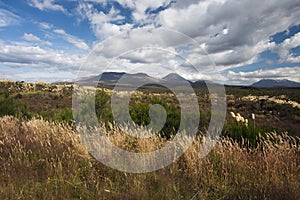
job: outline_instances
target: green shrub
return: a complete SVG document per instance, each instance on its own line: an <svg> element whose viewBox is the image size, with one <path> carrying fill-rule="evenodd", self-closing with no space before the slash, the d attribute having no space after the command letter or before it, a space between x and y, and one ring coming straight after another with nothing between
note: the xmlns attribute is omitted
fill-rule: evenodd
<svg viewBox="0 0 300 200"><path fill-rule="evenodd" d="M69 108L65 108L65 109L60 112L62 113L59 113L59 114L55 116L54 120L61 122L68 122L66 123L71 124L73 121L73 117L72 110Z"/></svg>
<svg viewBox="0 0 300 200"><path fill-rule="evenodd" d="M29 113L26 105L22 103L15 101L13 98L9 97L8 98L0 99L0 117L7 115L16 116L14 117L22 118L26 118L26 119L31 117L31 115Z"/></svg>
<svg viewBox="0 0 300 200"><path fill-rule="evenodd" d="M139 101L137 101L135 105L130 107L130 113L131 117L135 123L141 126L145 126L149 124L151 120L148 113L149 113L149 105L145 103L143 103Z"/></svg>
<svg viewBox="0 0 300 200"><path fill-rule="evenodd" d="M153 105L158 104L162 106L163 106L166 111L167 117L165 124L161 131L159 132L162 137L170 138L170 136L176 134L179 128L181 120L181 117L180 112L175 105L171 104L169 104L164 100L160 98L151 98L151 103L144 103L140 101L137 101L134 105L130 107L130 114L133 121L137 124L141 126L145 126L149 124L151 121L149 114L150 105ZM164 120L162 119L152 119L155 120Z"/></svg>
<svg viewBox="0 0 300 200"><path fill-rule="evenodd" d="M95 109L97 117L100 122L105 124L108 122L112 123L113 121L113 117L110 105L110 96L103 90L98 90L95 97Z"/></svg>
<svg viewBox="0 0 300 200"><path fill-rule="evenodd" d="M225 126L223 130L223 135L231 138L236 141L240 144L244 143L246 146L251 147L256 147L258 144L261 138L265 138L266 136L267 128L263 127L255 127L251 125L246 126L246 124L233 122L226 125Z"/></svg>

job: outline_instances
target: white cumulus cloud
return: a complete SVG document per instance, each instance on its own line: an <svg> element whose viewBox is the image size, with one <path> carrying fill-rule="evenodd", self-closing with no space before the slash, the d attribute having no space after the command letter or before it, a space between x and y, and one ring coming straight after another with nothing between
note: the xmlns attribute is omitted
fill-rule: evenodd
<svg viewBox="0 0 300 200"><path fill-rule="evenodd" d="M295 48L300 46L300 32L289 38L288 38L281 43L272 50L279 55L282 63L287 61L292 63L296 63L300 62L300 56L295 56L291 53L291 49Z"/></svg>
<svg viewBox="0 0 300 200"><path fill-rule="evenodd" d="M237 72L229 71L227 75L226 76L227 81L231 83L242 84L246 83L250 84L258 81L262 79L272 79L277 80L288 79L293 81L300 82L300 78L299 76L300 70L300 66L296 66L298 67L283 67L272 69L268 69L262 70L262 69L249 72Z"/></svg>

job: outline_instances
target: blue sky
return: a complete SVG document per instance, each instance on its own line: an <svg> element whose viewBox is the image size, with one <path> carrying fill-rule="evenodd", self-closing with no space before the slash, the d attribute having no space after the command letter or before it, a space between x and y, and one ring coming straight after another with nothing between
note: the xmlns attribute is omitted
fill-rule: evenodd
<svg viewBox="0 0 300 200"><path fill-rule="evenodd" d="M229 84L250 84L264 78L281 79L288 79L300 82L300 2L293 0L247 0L243 1L229 0L161 0L152 1L132 0L122 0L118 1L98 0L82 1L68 0L1 0L0 5L0 78L30 81L42 81L51 82L59 80L71 80L77 77L80 66L85 75L101 73L97 63L92 63L92 67L85 64L92 50L99 44L109 39L109 44L113 49L109 48L102 50L98 62L106 63L110 59L118 57L111 69L106 67L107 71L145 72L151 75L165 75L170 72L176 72L183 76L192 80L206 79ZM158 30L162 28L184 34L200 45L187 48L172 31L153 31L151 38L147 36L149 29ZM168 41L159 44L159 48L145 49L145 43L158 45L157 41ZM186 62L199 66L196 71L191 71ZM122 51L129 49L137 49L124 55ZM184 55L184 60L178 59L178 55ZM207 61L208 56L212 63Z"/></svg>

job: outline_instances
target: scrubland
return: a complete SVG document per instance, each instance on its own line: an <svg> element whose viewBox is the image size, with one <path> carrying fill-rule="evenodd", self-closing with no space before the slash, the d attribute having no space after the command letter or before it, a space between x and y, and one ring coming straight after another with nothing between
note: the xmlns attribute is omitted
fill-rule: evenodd
<svg viewBox="0 0 300 200"><path fill-rule="evenodd" d="M136 174L121 172L113 169L96 160L87 150L83 144L73 122L73 117L71 108L72 86L59 86L41 83L35 84L19 82L0 82L0 199L296 199L300 199L300 145L299 132L300 128L299 89L270 90L247 88L226 88L227 96L227 114L222 135L213 149L206 157L199 158L198 154L205 138L205 131L210 118L210 99L203 89L195 90L199 102L201 121L198 137L182 157L169 166L154 172L141 174ZM111 91L102 88L96 92L95 108L97 116L109 139L120 148L135 152L149 152L162 146L171 140L178 127L178 117L180 117L177 102L170 93L163 91L152 95L144 91L134 95L130 104L130 113L133 119L137 124L142 125L149 123L149 104L159 103L166 109L169 119L165 134L145 140L141 140L131 137L124 137L124 133L120 129L113 125L113 117L109 108Z"/></svg>
<svg viewBox="0 0 300 200"><path fill-rule="evenodd" d="M144 174L132 174L117 171L106 166L97 161L87 152L74 128L68 125L45 121L41 119L22 120L6 116L0 119L0 199L7 199L296 199L300 199L300 154L299 139L285 135L279 135L275 133L267 133L268 139L260 141L256 148L249 148L246 144L236 142L229 138L224 137L218 141L216 147L205 157L200 159L198 155L201 144L201 137L196 141L181 158L171 165L158 171ZM165 140L161 139L151 140L146 144L135 139L130 139L120 143L131 150L146 151L142 148L150 148L161 145ZM110 139L118 141L122 140L122 135L116 130L109 130L114 132Z"/></svg>

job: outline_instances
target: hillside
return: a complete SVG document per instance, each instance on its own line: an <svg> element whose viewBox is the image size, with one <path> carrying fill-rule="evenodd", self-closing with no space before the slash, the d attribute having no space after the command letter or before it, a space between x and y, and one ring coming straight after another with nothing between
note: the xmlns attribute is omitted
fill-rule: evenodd
<svg viewBox="0 0 300 200"><path fill-rule="evenodd" d="M262 87L266 88L275 87L300 87L300 83L284 79L285 80L276 80L268 79L264 79L262 80L261 80L251 85L253 87Z"/></svg>
<svg viewBox="0 0 300 200"><path fill-rule="evenodd" d="M40 83L12 82L0 82L0 165L2 172L0 179L0 199L178 199L178 195L187 199L299 199L299 170L298 161L299 157L300 109L299 99L300 93L299 88L270 88L226 87L227 97L227 115L222 135L215 147L207 156L202 158L198 157L210 118L210 97L200 88L195 89L199 103L201 118L200 117L199 135L186 153L172 164L160 170L145 174L135 174L120 172L105 165L95 159L83 146L78 133L74 128L72 109L72 85L59 85ZM156 93L153 89L132 94L129 107L133 121L139 125L149 123L149 112L150 104L159 104L164 106L168 115L165 125L157 136L142 140L137 138L128 136L114 124L110 101L111 90L98 88L95 97L95 107L96 115L103 126L103 130L110 141L122 149L132 152L150 152L166 145L173 137L181 122L178 102L175 96L168 92ZM86 118L91 115L88 109L83 109L82 113ZM133 77L137 80L146 75L140 74ZM107 158L113 157L108 151ZM124 95L123 91L116 95ZM113 80L108 73L109 80Z"/></svg>

